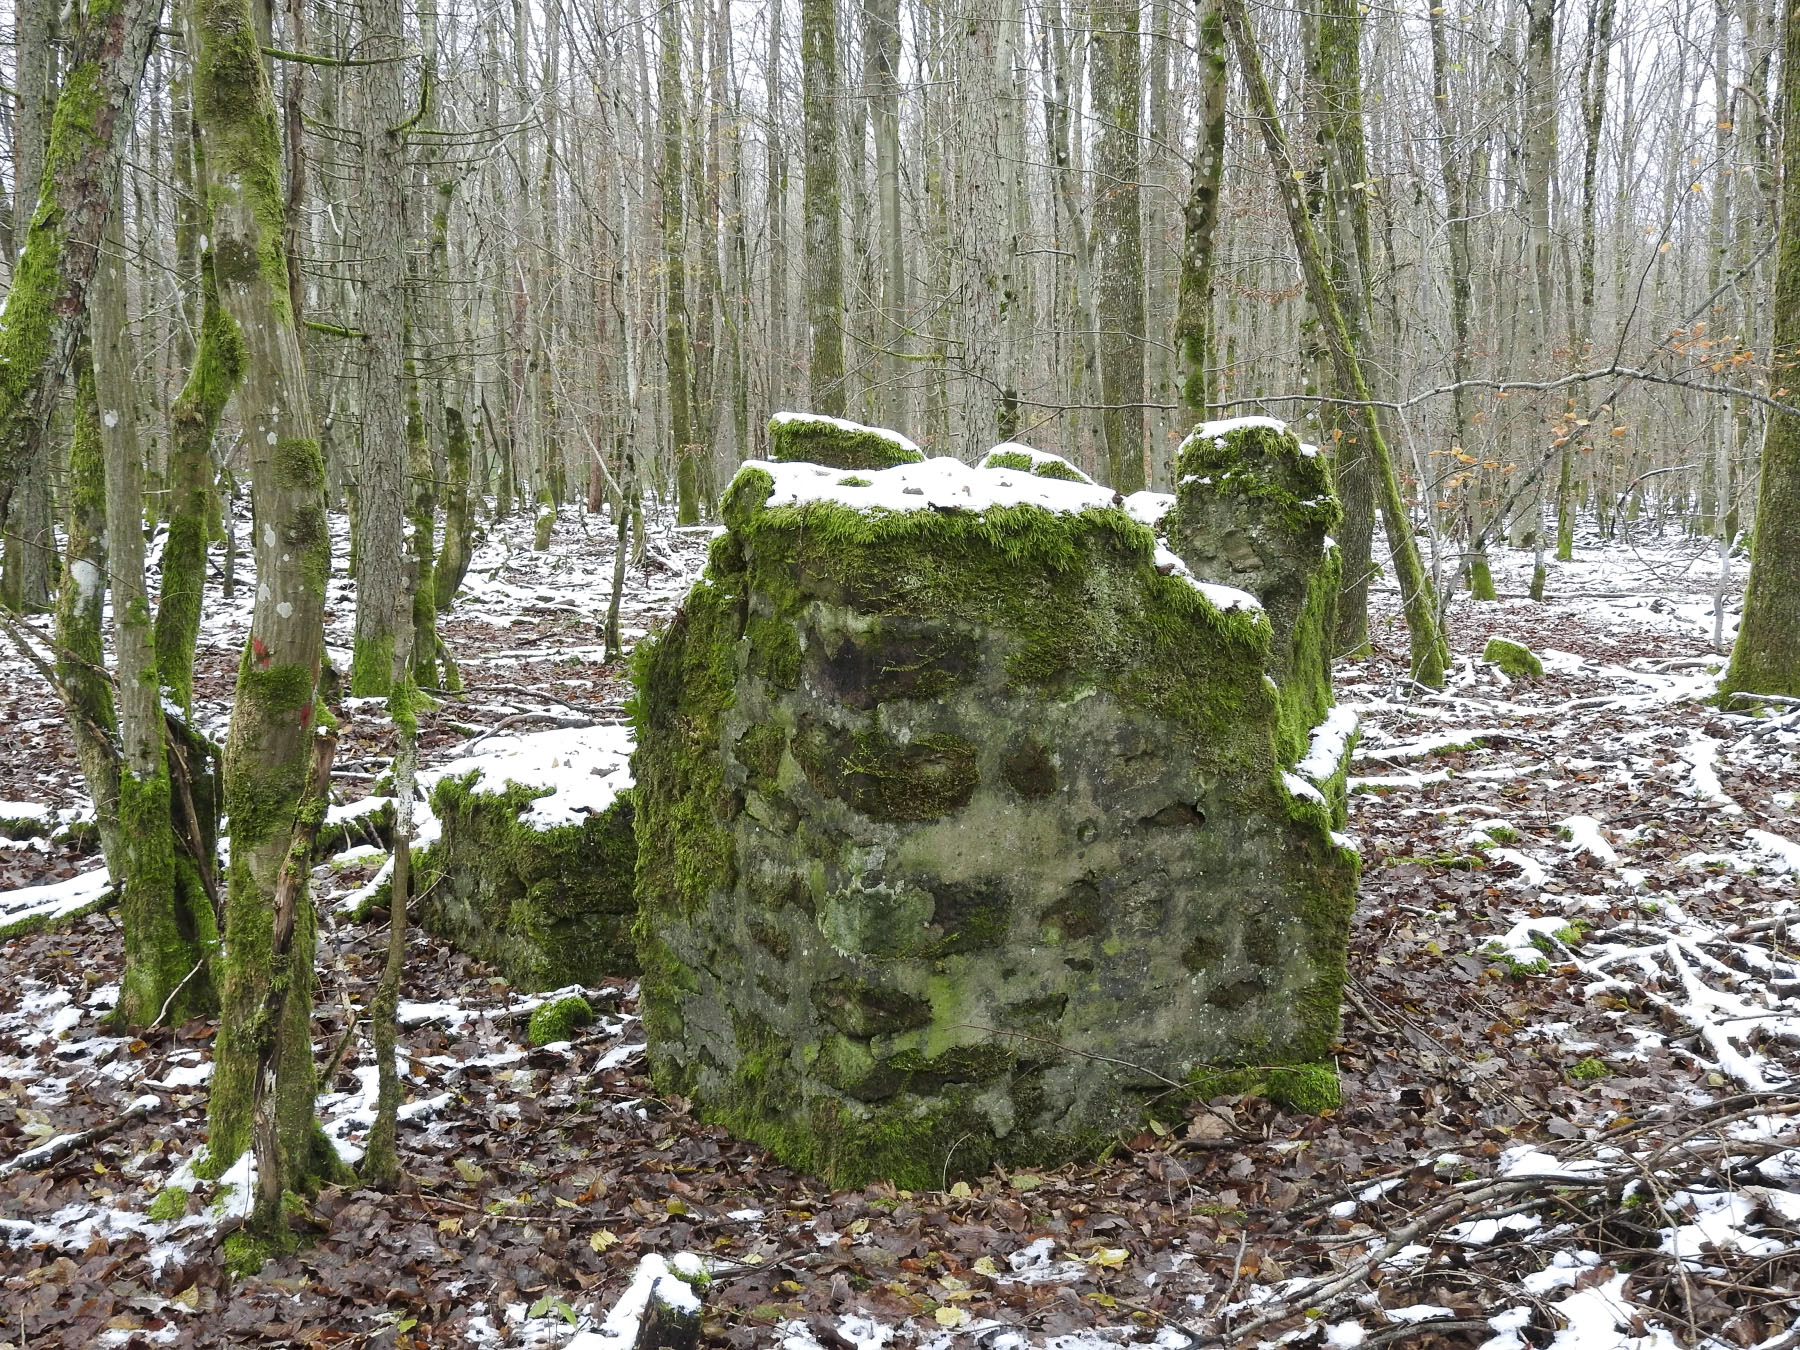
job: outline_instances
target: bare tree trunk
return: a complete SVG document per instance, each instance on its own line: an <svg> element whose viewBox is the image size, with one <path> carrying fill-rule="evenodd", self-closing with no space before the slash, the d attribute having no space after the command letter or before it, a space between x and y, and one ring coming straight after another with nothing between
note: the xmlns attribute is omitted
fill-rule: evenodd
<svg viewBox="0 0 1800 1350"><path fill-rule="evenodd" d="M1183 218L1183 240L1174 337L1180 352L1183 374L1181 397L1186 416L1193 421L1204 420L1219 388L1215 290L1215 254L1225 160L1228 75L1225 31L1218 0L1207 0L1199 15L1198 32L1200 126Z"/></svg>
<svg viewBox="0 0 1800 1350"><path fill-rule="evenodd" d="M809 358L809 398L812 412L842 417L846 409L845 362L843 335L843 272L837 119L836 0L800 0L805 153L804 198L806 293L810 337Z"/></svg>
<svg viewBox="0 0 1800 1350"><path fill-rule="evenodd" d="M1094 55L1092 94L1100 130L1095 154L1093 226L1097 242L1096 315L1099 329L1101 394L1105 407L1102 418L1110 486L1126 495L1145 487L1143 422L1144 366L1144 277L1139 176L1141 73L1137 0L1095 0L1090 4Z"/></svg>
<svg viewBox="0 0 1800 1350"><path fill-rule="evenodd" d="M901 165L899 71L902 45L898 0L865 0L863 15L865 77L873 118L875 162L876 221L879 240L880 312L879 345L883 353L881 368L882 395L879 405L887 426L909 430L908 365L908 324L905 257L900 187Z"/></svg>
<svg viewBox="0 0 1800 1350"><path fill-rule="evenodd" d="M682 34L678 10L672 5L662 10L658 102L662 141L661 201L665 284L665 363L667 373L671 452L675 459L678 519L680 524L697 524L700 518L699 467L695 454L690 398L691 385L686 294L685 182L682 168L685 89L682 66Z"/></svg>
<svg viewBox="0 0 1800 1350"><path fill-rule="evenodd" d="M361 107L360 260L360 342L362 350L362 418L357 480L359 509L355 566L357 601L350 682L351 693L360 697L384 697L392 687L400 630L412 622L405 530L409 500L406 349L407 172L403 134L404 16L398 0L369 0L363 6L365 29L359 51L376 64L363 68Z"/></svg>

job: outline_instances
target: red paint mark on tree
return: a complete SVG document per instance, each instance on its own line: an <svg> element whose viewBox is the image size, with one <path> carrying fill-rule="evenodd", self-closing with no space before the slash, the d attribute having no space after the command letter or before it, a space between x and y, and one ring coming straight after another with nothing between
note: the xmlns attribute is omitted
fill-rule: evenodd
<svg viewBox="0 0 1800 1350"><path fill-rule="evenodd" d="M271 656L265 643L253 635L251 641L253 657L259 667L265 668L271 663Z"/></svg>

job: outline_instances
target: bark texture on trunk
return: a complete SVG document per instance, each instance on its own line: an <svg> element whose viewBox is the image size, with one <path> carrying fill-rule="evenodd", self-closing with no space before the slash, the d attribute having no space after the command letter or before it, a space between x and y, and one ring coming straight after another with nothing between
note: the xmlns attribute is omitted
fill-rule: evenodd
<svg viewBox="0 0 1800 1350"><path fill-rule="evenodd" d="M1757 693L1800 697L1800 416L1771 412L1764 442L1749 578L1738 633L1722 690L1733 693ZM1776 280L1772 310L1774 346L1778 368L1791 363L1800 347L1800 3L1790 3L1785 18L1785 52L1781 100L1781 169Z"/></svg>
<svg viewBox="0 0 1800 1350"><path fill-rule="evenodd" d="M49 422L86 319L86 294L95 269L146 61L163 0L111 0L93 5L74 39L51 127L40 197L0 319L0 524L4 524L19 477L38 462Z"/></svg>
<svg viewBox="0 0 1800 1350"><path fill-rule="evenodd" d="M195 62L195 121L204 152L213 267L222 315L238 329L244 349L243 379L236 393L245 435L255 520L256 598L240 668L224 764L232 838L228 885L223 1007L210 1103L209 1168L221 1173L251 1144L252 1100L259 1064L272 1054L280 1075L269 1088L274 1128L258 1169L296 1192L337 1169L336 1156L314 1117L315 1075L310 1046L315 934L302 870L291 934L276 942L276 898L312 762L326 582L330 566L323 464L313 422L299 340L289 302L277 113L248 0L189 0L187 41ZM261 1241L275 1241L267 1215L260 1215Z"/></svg>

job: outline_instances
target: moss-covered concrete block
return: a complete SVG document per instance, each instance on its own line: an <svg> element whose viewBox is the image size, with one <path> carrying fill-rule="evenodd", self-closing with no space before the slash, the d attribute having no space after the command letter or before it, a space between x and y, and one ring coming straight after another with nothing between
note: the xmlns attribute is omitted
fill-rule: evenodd
<svg viewBox="0 0 1800 1350"><path fill-rule="evenodd" d="M1331 831L1327 809L1287 790L1276 750L1277 699L1266 676L1270 624L1251 596L1196 582L1104 488L935 460L844 479L811 465L746 464L730 487L706 572L665 634L639 648L634 671L642 1004L652 1069L661 1088L693 1097L701 1113L839 1185L883 1177L919 1189L1003 1163L1042 1166L1091 1153L1226 1067L1322 1064L1335 1038L1357 859Z"/></svg>
<svg viewBox="0 0 1800 1350"><path fill-rule="evenodd" d="M426 776L439 834L419 863L418 922L463 950L495 964L515 986L529 991L598 983L608 976L636 973L632 931L636 850L628 761L630 744L626 728L596 727L490 741L488 753L457 761Z"/></svg>
<svg viewBox="0 0 1800 1350"><path fill-rule="evenodd" d="M1494 664L1506 675L1513 678L1541 678L1544 673L1541 661L1527 646L1501 637L1492 637L1485 645L1482 658L1484 662Z"/></svg>
<svg viewBox="0 0 1800 1350"><path fill-rule="evenodd" d="M1169 546L1199 579L1241 587L1259 597L1273 627L1268 673L1278 686L1282 720L1277 737L1284 764L1293 764L1306 754L1311 730L1323 723L1332 706L1331 648L1342 559L1330 533L1341 522L1341 506L1333 490L1330 462L1316 447L1301 445L1281 421L1249 417L1201 424L1181 445L1176 461L1177 505L1166 521Z"/></svg>
<svg viewBox="0 0 1800 1350"><path fill-rule="evenodd" d="M1006 442L991 449L982 461L982 467L990 469L1003 469L1029 473L1042 477L1092 485L1091 477L1062 457L1017 442Z"/></svg>
<svg viewBox="0 0 1800 1350"><path fill-rule="evenodd" d="M904 463L919 463L925 457L916 444L899 432L822 415L794 412L777 412L769 423L771 459L780 462L802 462L846 470L881 469Z"/></svg>

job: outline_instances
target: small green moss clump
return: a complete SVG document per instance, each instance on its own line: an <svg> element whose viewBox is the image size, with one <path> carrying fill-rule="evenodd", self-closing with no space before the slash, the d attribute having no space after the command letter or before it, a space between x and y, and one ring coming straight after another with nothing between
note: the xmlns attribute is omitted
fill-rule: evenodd
<svg viewBox="0 0 1800 1350"><path fill-rule="evenodd" d="M1537 679L1543 677L1544 671L1540 659L1525 646L1504 638L1495 637L1489 639L1483 650L1482 661L1495 665L1508 677Z"/></svg>
<svg viewBox="0 0 1800 1350"><path fill-rule="evenodd" d="M570 995L546 1002L533 1013L528 1026L528 1040L534 1047L572 1040L575 1028L590 1024L594 1019L594 1010L585 998L579 995Z"/></svg>
<svg viewBox="0 0 1800 1350"><path fill-rule="evenodd" d="M168 1186L159 1191L152 1201L147 1211L148 1217L154 1221L168 1223L177 1221L186 1215L190 1192L180 1186Z"/></svg>
<svg viewBox="0 0 1800 1350"><path fill-rule="evenodd" d="M922 452L905 437L895 432L828 417L797 413L779 413L769 422L770 458L775 461L811 463L844 470L877 470L925 460Z"/></svg>
<svg viewBox="0 0 1800 1350"><path fill-rule="evenodd" d="M1597 1057L1586 1057L1567 1070L1568 1077L1575 1082L1585 1083L1597 1081L1610 1076L1610 1070L1603 1060Z"/></svg>
<svg viewBox="0 0 1800 1350"><path fill-rule="evenodd" d="M1224 1096L1255 1095L1297 1112L1316 1114L1341 1106L1341 1088L1335 1064L1330 1063L1199 1070L1189 1079L1194 1095L1203 1100Z"/></svg>

